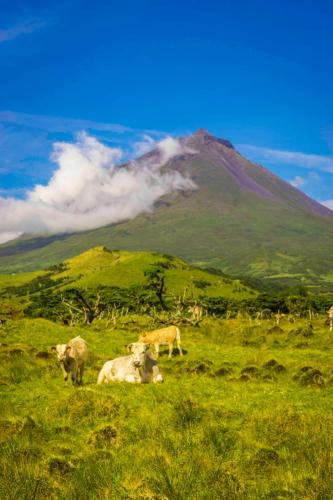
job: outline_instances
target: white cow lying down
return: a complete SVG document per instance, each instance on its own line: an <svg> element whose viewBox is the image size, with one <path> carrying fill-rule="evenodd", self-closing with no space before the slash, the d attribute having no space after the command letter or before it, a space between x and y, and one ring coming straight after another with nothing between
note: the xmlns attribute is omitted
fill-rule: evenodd
<svg viewBox="0 0 333 500"><path fill-rule="evenodd" d="M79 336L77 336L66 344L59 344L52 347L52 350L56 352L58 361L59 361L63 372L65 382L67 383L69 372L73 383L83 384L82 383L85 362L88 360L88 349L86 341Z"/></svg>
<svg viewBox="0 0 333 500"><path fill-rule="evenodd" d="M128 345L127 348L131 353L130 355L117 358L106 362L100 371L97 382L99 384L117 381L123 381L133 383L163 382L163 378L159 369L158 362L154 359L149 351L149 345L141 342L137 342Z"/></svg>

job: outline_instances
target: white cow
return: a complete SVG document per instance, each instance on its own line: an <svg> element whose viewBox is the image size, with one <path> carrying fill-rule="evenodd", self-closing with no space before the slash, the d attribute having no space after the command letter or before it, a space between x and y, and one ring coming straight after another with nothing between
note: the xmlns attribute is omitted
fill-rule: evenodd
<svg viewBox="0 0 333 500"><path fill-rule="evenodd" d="M180 331L178 327L174 326L171 326L160 329L142 333L139 338L139 342L143 342L154 346L156 358L159 354L159 345L168 345L169 349L169 359L172 355L174 342L176 341L179 352L181 356L183 355L181 345Z"/></svg>
<svg viewBox="0 0 333 500"><path fill-rule="evenodd" d="M66 344L59 344L51 348L56 352L58 361L60 362L66 384L68 380L68 374L70 373L73 384L82 384L83 375L85 362L87 361L89 353L86 341L79 336L77 336Z"/></svg>
<svg viewBox="0 0 333 500"><path fill-rule="evenodd" d="M97 382L99 384L117 381L121 381L133 383L163 382L163 378L159 369L158 363L151 355L149 351L149 345L141 342L137 342L128 345L127 348L131 353L130 355L117 358L106 362L100 371Z"/></svg>

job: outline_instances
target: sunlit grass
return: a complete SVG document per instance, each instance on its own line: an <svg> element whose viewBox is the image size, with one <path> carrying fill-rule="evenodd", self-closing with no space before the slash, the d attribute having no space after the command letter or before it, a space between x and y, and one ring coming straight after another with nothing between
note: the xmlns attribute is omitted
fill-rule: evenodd
<svg viewBox="0 0 333 500"><path fill-rule="evenodd" d="M159 361L166 383L159 385L134 385L126 384L96 385L97 374L105 360L124 354L124 343L135 340L150 318L134 316L124 318L115 329L107 329L105 323L98 321L89 328L69 328L44 320L9 321L0 331L0 365L0 498L85 498L238 499L284 498L331 499L333 494L332 473L332 371L331 354L333 338L321 319L315 320L313 336L305 337L296 329L305 326L305 320L292 324L281 322L281 333L269 333L273 323L265 321L256 326L245 321L204 319L200 327L181 328L185 355L168 360L163 351ZM87 340L92 354L83 387L64 386L61 371L49 348L56 343L66 341L79 334ZM307 366L320 371L322 379L305 378Z"/></svg>

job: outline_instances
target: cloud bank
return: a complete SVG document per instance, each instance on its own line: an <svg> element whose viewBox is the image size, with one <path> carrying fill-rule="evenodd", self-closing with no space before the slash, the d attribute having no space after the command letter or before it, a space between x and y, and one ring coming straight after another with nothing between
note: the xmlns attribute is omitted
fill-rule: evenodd
<svg viewBox="0 0 333 500"><path fill-rule="evenodd" d="M261 163L273 164L278 163L297 166L302 168L318 170L324 172L333 173L333 157L314 154L308 154L301 152L278 150L244 144L242 145L237 145L237 147L243 154L248 155Z"/></svg>
<svg viewBox="0 0 333 500"><path fill-rule="evenodd" d="M58 166L47 185L37 185L31 190L27 192L26 199L22 200L0 197L0 243L10 240L23 233L60 233L87 230L132 218L142 213L151 211L156 200L168 193L181 190L196 189L193 181L176 171L161 172L161 168L175 155L194 152L175 139L168 137L157 143L157 151L121 167L119 165L124 153L121 149L106 146L95 138L83 132L78 135L75 143L58 142L54 144L52 159ZM155 145L154 141L144 138L151 148Z"/></svg>

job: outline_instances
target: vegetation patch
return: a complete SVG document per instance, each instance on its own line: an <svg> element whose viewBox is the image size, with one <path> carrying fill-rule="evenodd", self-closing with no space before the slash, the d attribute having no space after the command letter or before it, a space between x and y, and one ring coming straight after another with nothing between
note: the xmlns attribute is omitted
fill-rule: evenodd
<svg viewBox="0 0 333 500"><path fill-rule="evenodd" d="M278 325L274 325L273 327L269 328L268 333L273 334L283 334L284 332L283 328L282 328Z"/></svg>
<svg viewBox="0 0 333 500"><path fill-rule="evenodd" d="M35 354L36 358L41 359L49 360L54 358L54 354L53 356L52 353L51 353L47 351L40 351Z"/></svg>
<svg viewBox="0 0 333 500"><path fill-rule="evenodd" d="M274 449L266 447L261 447L255 454L253 458L252 463L256 468L256 469L260 471L260 469L265 468L270 468L273 466L277 466L280 460L279 454Z"/></svg>
<svg viewBox="0 0 333 500"><path fill-rule="evenodd" d="M190 398L189 399L185 399L178 402L175 406L175 416L177 424L183 427L190 427L199 423L203 418L205 411L201 405L197 402Z"/></svg>
<svg viewBox="0 0 333 500"><path fill-rule="evenodd" d="M295 335L296 336L301 336L307 338L312 337L314 336L314 332L313 325L311 324L307 324L307 325L300 327L296 329L292 330L291 334Z"/></svg>
<svg viewBox="0 0 333 500"><path fill-rule="evenodd" d="M199 375L202 374L211 373L212 369L213 363L211 360L207 359L203 359L201 360L192 360L187 362L186 364L185 371L191 374Z"/></svg>
<svg viewBox="0 0 333 500"><path fill-rule="evenodd" d="M259 368L255 366L247 366L241 370L241 375L245 375L247 376L256 378L260 376L261 372Z"/></svg>
<svg viewBox="0 0 333 500"><path fill-rule="evenodd" d="M247 338L242 341L242 345L244 346L255 347L259 347L263 344L266 343L266 336L262 335L249 340L248 338Z"/></svg>
<svg viewBox="0 0 333 500"><path fill-rule="evenodd" d="M271 359L269 360L263 364L263 368L269 371L277 373L282 373L286 371L286 367L282 364L278 362L278 361L274 359Z"/></svg>
<svg viewBox="0 0 333 500"><path fill-rule="evenodd" d="M215 376L219 377L223 377L229 375L231 375L234 371L234 369L230 363L226 362L225 362L219 369L214 372Z"/></svg>
<svg viewBox="0 0 333 500"><path fill-rule="evenodd" d="M325 380L323 374L319 369L308 366L303 366L299 371L294 377L294 380L297 380L301 385L306 386L325 387Z"/></svg>
<svg viewBox="0 0 333 500"><path fill-rule="evenodd" d="M48 464L48 469L50 474L52 475L56 474L57 475L63 476L71 472L73 472L74 468L72 464L61 457L53 457L49 459Z"/></svg>
<svg viewBox="0 0 333 500"><path fill-rule="evenodd" d="M118 434L117 430L114 426L110 425L106 425L92 432L88 440L88 444L92 444L95 448L103 448L113 446L116 442Z"/></svg>

